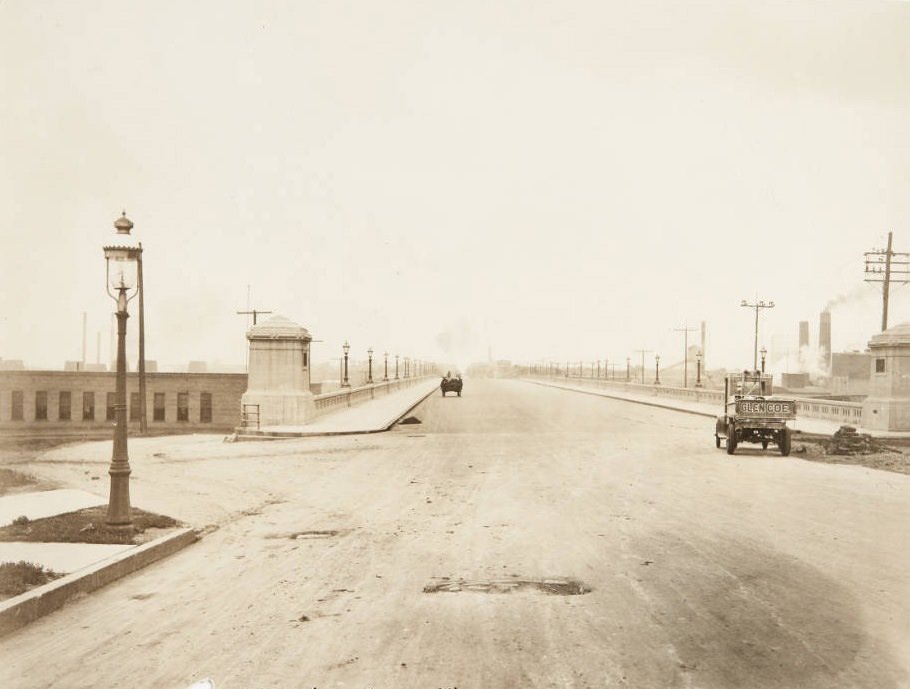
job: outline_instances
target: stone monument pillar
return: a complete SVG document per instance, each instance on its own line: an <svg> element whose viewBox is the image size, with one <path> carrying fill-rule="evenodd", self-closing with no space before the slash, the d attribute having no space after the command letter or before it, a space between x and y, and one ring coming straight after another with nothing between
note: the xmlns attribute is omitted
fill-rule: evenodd
<svg viewBox="0 0 910 689"><path fill-rule="evenodd" d="M868 430L906 431L910 430L910 323L903 323L873 336L869 343L871 354L869 396L863 401L862 426Z"/></svg>
<svg viewBox="0 0 910 689"><path fill-rule="evenodd" d="M248 387L241 399L242 405L258 405L260 426L296 426L303 425L313 418L315 409L313 395L310 389L310 345L312 338L306 329L282 316L275 316L250 328L247 333L249 348ZM249 407L244 407L249 413L253 410Z"/></svg>

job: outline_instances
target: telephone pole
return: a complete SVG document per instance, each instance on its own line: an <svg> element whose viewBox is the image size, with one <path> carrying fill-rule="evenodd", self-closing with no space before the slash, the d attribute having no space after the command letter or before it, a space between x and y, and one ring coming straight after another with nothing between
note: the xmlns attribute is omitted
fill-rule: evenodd
<svg viewBox="0 0 910 689"><path fill-rule="evenodd" d="M633 350L641 354L641 362L642 360L641 369L641 383L644 384L645 380L644 381L645 375L645 353L650 353L654 350L639 349L641 350Z"/></svg>
<svg viewBox="0 0 910 689"><path fill-rule="evenodd" d="M745 300L741 300L741 306L755 309L754 350L753 372L758 370L758 325L759 313L761 309L769 308L773 308L775 305L773 301L766 302L757 300L755 303L749 303Z"/></svg>
<svg viewBox="0 0 910 689"><path fill-rule="evenodd" d="M687 322L682 329L674 329L675 332L684 332L684 372L683 387L687 388L687 375L688 353L688 332L696 332L697 328L688 328Z"/></svg>
<svg viewBox="0 0 910 689"><path fill-rule="evenodd" d="M865 282L882 282L883 300L882 323L882 332L888 328L888 313L891 282L897 282L903 285L910 281L910 254L893 251L893 232L888 232L887 249L868 252L865 253Z"/></svg>

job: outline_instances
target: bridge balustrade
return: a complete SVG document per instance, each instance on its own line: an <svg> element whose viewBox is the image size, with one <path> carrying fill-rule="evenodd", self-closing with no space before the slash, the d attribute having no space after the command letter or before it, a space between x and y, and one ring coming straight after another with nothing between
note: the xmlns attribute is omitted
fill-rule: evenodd
<svg viewBox="0 0 910 689"><path fill-rule="evenodd" d="M723 391L704 388L680 388L671 386L643 384L635 382L620 381L591 378L565 378L561 376L531 376L539 379L579 387L597 388L606 391L614 391L619 395L626 394L676 399L692 403L698 403L716 406L719 415L723 402ZM862 426L862 403L794 397L797 404L797 415L809 418L831 420L857 426Z"/></svg>

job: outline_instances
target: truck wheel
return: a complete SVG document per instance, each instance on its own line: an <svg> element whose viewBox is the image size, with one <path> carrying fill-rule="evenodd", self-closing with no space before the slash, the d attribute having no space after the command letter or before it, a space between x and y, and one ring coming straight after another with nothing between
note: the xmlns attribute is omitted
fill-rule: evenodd
<svg viewBox="0 0 910 689"><path fill-rule="evenodd" d="M768 447L769 442L767 440L763 440L761 443L763 451L764 449L765 451Z"/></svg>
<svg viewBox="0 0 910 689"><path fill-rule="evenodd" d="M458 391L457 394L458 397L461 397L461 391Z"/></svg>
<svg viewBox="0 0 910 689"><path fill-rule="evenodd" d="M716 432L715 435L716 448L720 448L721 442L720 437Z"/></svg>
<svg viewBox="0 0 910 689"><path fill-rule="evenodd" d="M728 436L726 442L726 451L728 455L733 455L735 451L737 444L735 433L731 431Z"/></svg>
<svg viewBox="0 0 910 689"><path fill-rule="evenodd" d="M785 428L780 431L779 443L780 454L783 456L789 456L791 449L791 434L789 428Z"/></svg>

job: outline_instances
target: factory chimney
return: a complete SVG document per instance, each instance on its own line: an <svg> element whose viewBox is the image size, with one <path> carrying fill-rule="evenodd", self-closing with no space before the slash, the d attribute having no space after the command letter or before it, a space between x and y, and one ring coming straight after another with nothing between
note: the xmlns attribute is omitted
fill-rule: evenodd
<svg viewBox="0 0 910 689"><path fill-rule="evenodd" d="M821 364L825 369L830 370L831 366L832 351L831 346L831 315L829 311L824 311L820 314L819 337L819 356Z"/></svg>
<svg viewBox="0 0 910 689"><path fill-rule="evenodd" d="M799 349L802 350L809 345L809 321L799 321Z"/></svg>

